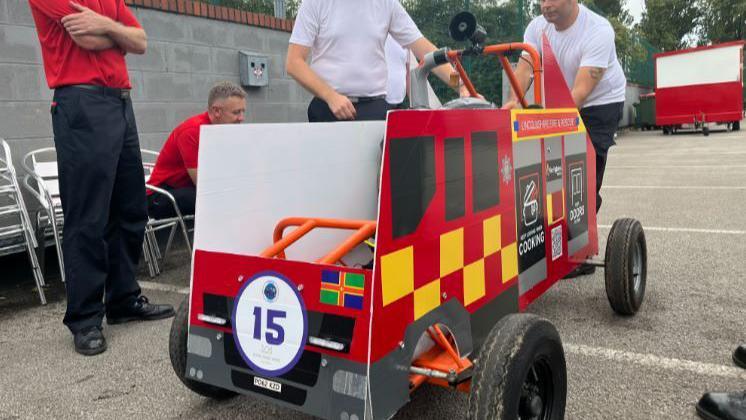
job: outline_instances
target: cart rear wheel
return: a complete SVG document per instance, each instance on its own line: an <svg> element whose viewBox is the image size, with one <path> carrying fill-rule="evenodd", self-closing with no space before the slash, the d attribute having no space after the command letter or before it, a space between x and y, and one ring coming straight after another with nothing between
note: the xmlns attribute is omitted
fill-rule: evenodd
<svg viewBox="0 0 746 420"><path fill-rule="evenodd" d="M180 305L173 320L169 338L169 353L172 366L177 376L185 386L197 394L214 399L226 399L238 395L234 392L189 379L186 375L187 341L188 331L189 303L189 296L187 296Z"/></svg>
<svg viewBox="0 0 746 420"><path fill-rule="evenodd" d="M664 135L668 135L671 134L671 129L669 127L665 126L662 129L662 131Z"/></svg>
<svg viewBox="0 0 746 420"><path fill-rule="evenodd" d="M709 136L710 134L710 132L709 127L708 127L705 125L703 125L702 130L704 136Z"/></svg>
<svg viewBox="0 0 746 420"><path fill-rule="evenodd" d="M523 314L512 314L504 317L492 328L481 349L475 367L467 414L469 420L558 420L564 418L567 391L566 376L566 366L563 348L558 332L550 322L535 315Z"/></svg>
<svg viewBox="0 0 746 420"><path fill-rule="evenodd" d="M732 130L735 131L739 131L740 129L740 121L736 121L738 122L733 122L732 126Z"/></svg>
<svg viewBox="0 0 746 420"><path fill-rule="evenodd" d="M605 284L608 299L613 310L621 315L634 315L639 309L643 301L646 287L646 275L647 265L646 242L644 233L641 223L635 219L626 218L615 221L610 231L607 242L605 260Z"/></svg>

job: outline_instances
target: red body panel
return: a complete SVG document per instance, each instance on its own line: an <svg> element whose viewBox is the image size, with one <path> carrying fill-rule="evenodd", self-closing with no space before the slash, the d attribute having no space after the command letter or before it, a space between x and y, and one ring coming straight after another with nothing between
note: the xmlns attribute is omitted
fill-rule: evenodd
<svg viewBox="0 0 746 420"><path fill-rule="evenodd" d="M510 182L500 181L500 204L477 212L473 212L474 194L472 186L472 142L474 133L493 132L497 134L498 156L494 168L499 171L501 161L514 162L514 144L510 110L451 110L447 111L406 111L390 113L385 143L389 148L392 141L426 137L434 138L435 169L435 191L416 230L402 237L392 238L392 209L390 167L391 151L384 152L381 195L377 240L372 333L371 364L387 355L400 344L406 328L419 318L415 296L419 292L439 296L439 304L456 297L471 314L516 284L518 277L503 278L502 254L485 255L483 249L484 221L499 215L501 224L501 241L503 245L517 243L515 177L512 166ZM520 296L518 304L522 310L581 262L598 252L595 208L595 154L586 152L585 181L589 191L587 199L589 243L568 258L567 217L556 218L550 226L544 218L544 229L547 234L556 226L563 225L563 256L552 262L550 239L544 242L547 258L547 274L545 279ZM444 140L455 138L464 138L464 165L465 211L463 216L450 220L445 217L446 208ZM384 302L381 258L409 247L413 250L413 290L392 302ZM443 234L463 230L462 268L441 276L440 268L447 256L441 255ZM465 267L483 260L485 287L483 296L472 302L466 302L464 286ZM556 136L557 126L547 126L536 130L536 124L550 119L542 112L533 115L526 135L541 143L541 150L546 150L541 135ZM555 119L560 120L567 118L571 113L554 111ZM590 140L585 136L585 150L593 150ZM543 191L547 191L546 176L542 176ZM541 166L548 166L542 151ZM526 115L518 115L516 122L525 120ZM563 150L562 167L566 167ZM429 284L434 289L426 290ZM543 201L545 212L547 203Z"/></svg>
<svg viewBox="0 0 746 420"><path fill-rule="evenodd" d="M473 196L470 182L466 182L465 217L445 222L445 190L439 187L445 183L444 153L442 140L446 138L469 138L472 132L488 131L497 132L499 159L508 156L512 161L512 140L509 111L490 111L466 110L462 111L407 111L390 113L387 131L387 144L393 139L427 136L435 136L435 171L437 188L418 229L414 233L393 240L391 236L392 221L390 191L389 161L384 161L377 243L377 266L380 267L381 256L409 246L414 246L414 290L440 278L440 265L439 242L441 234L463 227L465 244L481 243L481 221L487 217L502 213L502 231L515 241L515 209L512 184L501 183L499 206L476 215L471 212ZM377 269L372 334L377 338L372 343L371 362L375 362L395 348L403 337L405 328L414 321L414 292L388 305L383 306L381 283L381 272ZM441 279L440 294L445 293L446 299L463 296L463 271L457 271ZM499 279L488 280L485 297L466 307L467 311L472 312L514 283L515 279L503 284ZM482 256L481 251L467 245L464 250L464 265ZM465 161L464 174L472 174L470 144L466 141L464 153ZM485 273L498 273L500 260L485 261Z"/></svg>
<svg viewBox="0 0 746 420"><path fill-rule="evenodd" d="M232 329L205 323L197 319L197 315L203 313L203 295L210 294L235 298L244 281L263 271L270 271L278 273L289 279L298 286L302 286L301 294L307 310L356 318L356 325L349 354L345 354L307 345L306 349L362 363L367 363L368 338L367 329L369 321L370 293L366 293L362 310L353 309L324 304L319 301L322 271L326 269L365 274L365 290L371 290L371 271L293 261L261 258L262 257L236 255L196 250L194 257L194 268L191 300L190 325L218 330L232 334Z"/></svg>

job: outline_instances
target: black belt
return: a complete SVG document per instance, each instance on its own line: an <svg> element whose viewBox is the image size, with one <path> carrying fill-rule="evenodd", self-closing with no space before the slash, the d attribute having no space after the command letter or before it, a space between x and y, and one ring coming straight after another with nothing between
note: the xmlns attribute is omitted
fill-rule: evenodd
<svg viewBox="0 0 746 420"><path fill-rule="evenodd" d="M126 99L130 99L130 89L113 88L102 86L86 84L78 84L74 85L68 85L57 89L73 88L86 90L107 96L110 96L125 100Z"/></svg>
<svg viewBox="0 0 746 420"><path fill-rule="evenodd" d="M359 97L349 96L348 98L353 104L355 103L359 103L370 102L378 100L385 99L386 95L377 95L379 96L363 97Z"/></svg>

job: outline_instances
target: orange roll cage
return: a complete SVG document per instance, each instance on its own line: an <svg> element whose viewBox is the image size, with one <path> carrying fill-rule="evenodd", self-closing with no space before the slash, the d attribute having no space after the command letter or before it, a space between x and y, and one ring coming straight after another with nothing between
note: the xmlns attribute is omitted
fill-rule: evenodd
<svg viewBox="0 0 746 420"><path fill-rule="evenodd" d="M482 50L482 55L494 55L499 58L502 66L507 75L511 85L519 100L524 108L528 108L528 103L511 66L504 54L508 52L520 50L526 51L530 55L533 68L534 80L533 84L535 104L540 105L542 104L541 64L540 57L536 49L531 45L524 43L505 43L487 46ZM458 74L472 97L477 97L477 92L473 84L466 73L461 63L461 60L464 54L464 50L453 50L447 52L448 59L454 66Z"/></svg>
<svg viewBox="0 0 746 420"><path fill-rule="evenodd" d="M323 257L317 260L316 263L323 264L335 264L346 254L363 242L374 235L376 230L376 221L294 217L281 220L275 228L273 236L274 244L262 252L260 257L286 259L285 250L315 228L325 228L347 230L354 230L354 233ZM291 231L287 236L283 237L285 229L291 226L298 226L295 230Z"/></svg>

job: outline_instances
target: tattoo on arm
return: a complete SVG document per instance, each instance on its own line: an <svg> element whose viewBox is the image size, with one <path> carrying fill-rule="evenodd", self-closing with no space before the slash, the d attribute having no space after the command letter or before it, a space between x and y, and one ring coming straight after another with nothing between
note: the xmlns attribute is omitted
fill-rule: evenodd
<svg viewBox="0 0 746 420"><path fill-rule="evenodd" d="M594 80L599 81L600 81L604 74L605 70L604 68L592 67L594 68L590 68L590 75Z"/></svg>

